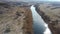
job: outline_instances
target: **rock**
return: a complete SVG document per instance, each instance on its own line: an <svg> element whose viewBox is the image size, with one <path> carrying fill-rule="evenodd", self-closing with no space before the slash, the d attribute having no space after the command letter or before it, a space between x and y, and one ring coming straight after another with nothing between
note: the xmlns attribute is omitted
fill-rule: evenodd
<svg viewBox="0 0 60 34"><path fill-rule="evenodd" d="M48 25L48 26L50 29L52 33L53 34L60 34L60 8L55 8L58 6L53 6L50 4L46 3L44 4L36 5L35 8L36 6L36 11L40 14L43 19Z"/></svg>
<svg viewBox="0 0 60 34"><path fill-rule="evenodd" d="M0 3L0 34L33 34L33 30L32 30L32 14L30 9L30 7L20 7L20 6L16 6L12 4L12 5L8 3ZM13 6L12 5L13 5Z"/></svg>

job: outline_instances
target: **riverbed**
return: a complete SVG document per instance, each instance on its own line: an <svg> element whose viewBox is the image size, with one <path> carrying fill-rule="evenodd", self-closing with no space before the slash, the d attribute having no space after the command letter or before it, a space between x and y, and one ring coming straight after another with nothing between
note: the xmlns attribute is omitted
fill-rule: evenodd
<svg viewBox="0 0 60 34"><path fill-rule="evenodd" d="M49 29L47 24L45 23L41 17L36 11L34 5L32 5L31 8L33 19L33 26L34 34L51 34L51 33L50 29Z"/></svg>

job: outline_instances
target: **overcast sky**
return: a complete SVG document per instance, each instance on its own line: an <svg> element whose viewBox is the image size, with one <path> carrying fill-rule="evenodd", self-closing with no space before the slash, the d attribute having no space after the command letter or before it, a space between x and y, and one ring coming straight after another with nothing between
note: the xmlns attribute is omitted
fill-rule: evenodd
<svg viewBox="0 0 60 34"><path fill-rule="evenodd" d="M8 0L9 1L60 1L60 0ZM4 0L5 2L6 0ZM1 1L2 1L2 0L1 0Z"/></svg>

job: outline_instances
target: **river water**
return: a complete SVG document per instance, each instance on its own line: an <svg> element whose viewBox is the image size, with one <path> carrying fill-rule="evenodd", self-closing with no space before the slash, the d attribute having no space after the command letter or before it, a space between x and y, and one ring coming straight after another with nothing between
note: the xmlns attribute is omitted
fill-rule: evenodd
<svg viewBox="0 0 60 34"><path fill-rule="evenodd" d="M32 4L31 9L33 17L33 24L34 34L51 34L50 30L49 30L48 26L43 20L40 15L36 12L35 8Z"/></svg>

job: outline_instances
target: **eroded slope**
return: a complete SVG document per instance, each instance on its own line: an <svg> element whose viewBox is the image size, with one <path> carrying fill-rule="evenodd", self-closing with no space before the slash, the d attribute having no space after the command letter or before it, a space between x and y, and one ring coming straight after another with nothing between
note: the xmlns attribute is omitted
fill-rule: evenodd
<svg viewBox="0 0 60 34"><path fill-rule="evenodd" d="M51 30L53 34L59 34L60 32L60 7L59 9L60 6L52 6L51 4L45 3L47 4L43 3L45 4L41 4L38 6L36 6L36 9L37 11L41 16L48 25Z"/></svg>
<svg viewBox="0 0 60 34"><path fill-rule="evenodd" d="M13 4L4 3L0 3L0 34L33 34L32 25L32 14L30 9L28 8L31 8L26 6L25 8L24 6L20 7L20 5L17 6Z"/></svg>

